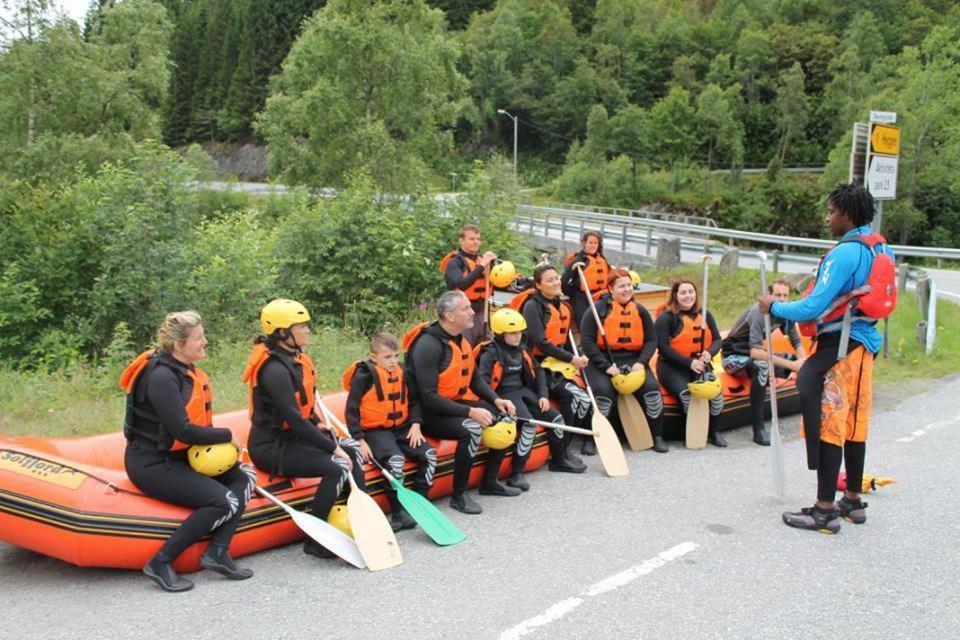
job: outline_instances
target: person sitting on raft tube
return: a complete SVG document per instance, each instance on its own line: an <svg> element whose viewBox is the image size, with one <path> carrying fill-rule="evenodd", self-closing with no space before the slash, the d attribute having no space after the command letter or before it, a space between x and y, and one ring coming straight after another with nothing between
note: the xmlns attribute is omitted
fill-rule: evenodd
<svg viewBox="0 0 960 640"><path fill-rule="evenodd" d="M481 236L479 227L472 224L465 224L459 229L459 250L447 254L440 263L448 290L462 291L470 302L475 314L482 318L487 287L488 270L497 257L495 253L488 251L480 256ZM479 340L485 338L486 328L484 321L479 321L463 332L463 337L472 345L476 345Z"/></svg>
<svg viewBox="0 0 960 640"><path fill-rule="evenodd" d="M568 336L573 322L573 312L569 305L561 299L561 279L555 268L548 263L540 263L533 272L534 289L517 295L511 302L511 306L521 312L527 324L527 339L534 357L542 366L545 361L549 368L545 368L549 397L557 403L565 424L589 429L592 412L592 407L589 397L577 380L577 373L585 368L589 361L585 355L575 356L570 349ZM582 461L570 451L571 433L566 433L563 439L565 460L550 459L551 469L558 471L571 471L582 466ZM596 450L593 437L586 437L583 444L583 453L594 455Z"/></svg>
<svg viewBox="0 0 960 640"><path fill-rule="evenodd" d="M348 392L345 413L346 423L352 437L358 441L365 461L375 460L403 483L405 456L420 464L412 486L415 491L426 498L433 482L436 465L436 451L425 439L421 430L421 410L419 401L402 366L398 364L400 344L396 337L388 333L378 333L371 340L369 360L355 362L347 368L342 379L344 387ZM391 506L391 527L396 531L415 527L416 523L399 502L396 490L386 482L384 488Z"/></svg>
<svg viewBox="0 0 960 640"><path fill-rule="evenodd" d="M720 350L722 345L719 331L712 315L708 310L705 327L698 290L695 282L681 277L672 284L667 303L655 322L659 355L657 366L657 376L661 385L672 395L678 398L683 413L687 412L692 397L687 384L697 380L707 371L712 370L712 359ZM723 393L709 400L709 420L708 441L718 447L724 447L728 444L716 428L723 407Z"/></svg>
<svg viewBox="0 0 960 640"><path fill-rule="evenodd" d="M480 514L483 508L467 494L470 472L485 428L494 424L494 416L499 413L515 414L513 402L499 397L477 373L472 348L462 334L473 325L475 312L466 296L461 291L447 291L437 301L437 321L418 325L404 336L403 347L407 353L406 365L412 376L423 410L423 431L430 437L457 441L454 461L453 488L450 504L452 508L467 514ZM498 480L499 469L506 452L502 450L489 450L480 491L481 495L516 496L522 492L518 489L506 486ZM472 392L480 400L467 400L468 392Z"/></svg>
<svg viewBox="0 0 960 640"><path fill-rule="evenodd" d="M494 337L493 342L483 342L474 349L480 375L500 397L510 400L515 405L517 417L563 424L563 417L558 411L550 407L545 371L539 366L528 347L524 342L524 335L527 325L523 315L510 307L496 311L491 318L491 327ZM524 476L525 467L532 451L537 425L520 420L518 426L518 436L511 474L506 481L507 485L525 491L529 490L529 483ZM552 462L550 470L577 473L583 473L587 467L582 464L575 464L565 459L564 431L556 429L546 429Z"/></svg>
<svg viewBox="0 0 960 640"><path fill-rule="evenodd" d="M613 386L612 377L618 374L644 372L644 383L632 394L643 406L654 443L654 451L666 453L668 448L663 438L663 400L657 380L648 364L657 350L657 340L653 321L648 311L633 300L634 286L629 270L618 268L612 270L607 278L606 291L596 302L597 313L606 333L606 339L600 334L592 311L588 309L580 320L581 345L590 360L586 372L600 410L607 416L612 412L618 392Z"/></svg>
<svg viewBox="0 0 960 640"><path fill-rule="evenodd" d="M192 445L230 445L234 437L229 429L212 427L212 389L208 375L193 363L205 357L206 340L201 317L194 310L167 314L157 333L159 348L143 352L124 370L119 382L127 394L127 410L124 431L127 442L124 461L126 471L132 483L147 496L173 504L196 509L163 544L142 571L163 589L172 593L193 589L193 583L177 574L171 565L182 552L208 534L211 540L200 560L202 567L239 581L253 576L252 570L238 568L227 550L257 479L252 467L235 463L218 475L212 477L193 470L188 462L187 449ZM232 450L230 459L235 461L237 450Z"/></svg>
<svg viewBox="0 0 960 640"><path fill-rule="evenodd" d="M251 426L248 444L251 457L257 467L275 476L320 478L310 509L314 516L327 520L337 498L349 491L347 474L352 472L359 487L365 487L362 455L358 444L351 438L337 436L315 411L316 373L312 359L302 350L310 343L309 313L300 302L278 298L264 306L259 317L264 336L257 338L241 380L250 386L250 404ZM333 554L308 537L303 546L304 553L329 559Z"/></svg>
<svg viewBox="0 0 960 640"><path fill-rule="evenodd" d="M865 524L867 503L860 500L872 398L872 372L874 358L881 348L882 338L876 327L877 318L863 315L863 307L881 303L889 315L895 305L895 258L885 239L869 228L875 214L875 201L867 190L857 184L838 184L827 197L827 225L832 236L841 240L822 258L812 290L801 300L790 302L778 301L768 295L759 300L759 310L807 325L816 336L816 349L799 370L797 381L805 438L808 468L817 472L817 500L814 506L783 514L783 522L789 526L835 534L841 529L840 516L856 524ZM846 491L839 501L834 502L841 463L846 467ZM841 338L846 323L849 334L846 354L841 357ZM858 290L864 293L856 307L849 309L850 295ZM842 320L848 308L851 312L848 323ZM866 293L862 289L869 281L871 285Z"/></svg>
<svg viewBox="0 0 960 640"><path fill-rule="evenodd" d="M768 356L765 345L764 318L755 303L740 316L722 343L723 367L728 374L751 379L750 400L753 423L753 442L763 446L769 446L770 440L765 430L764 417L764 407L768 377ZM798 371L807 357L796 324L771 315L771 332L779 328L789 339L797 355L797 359L791 360L777 354L773 355L775 374L786 369L785 375ZM768 287L768 291L776 300L785 302L789 298L790 284L783 280L777 280Z"/></svg>
<svg viewBox="0 0 960 640"><path fill-rule="evenodd" d="M581 238L581 250L568 256L565 262L566 267L562 277L563 290L570 299L576 321L583 317L583 314L589 310L588 294L585 290L575 267L578 265L582 268L591 292L595 293L605 291L611 266L603 254L602 235L596 231L586 231Z"/></svg>

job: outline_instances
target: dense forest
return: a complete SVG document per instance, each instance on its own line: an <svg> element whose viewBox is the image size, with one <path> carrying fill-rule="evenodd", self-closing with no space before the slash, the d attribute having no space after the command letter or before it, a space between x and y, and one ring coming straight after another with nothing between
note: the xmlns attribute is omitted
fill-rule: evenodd
<svg viewBox="0 0 960 640"><path fill-rule="evenodd" d="M161 311L205 298L226 335L241 336L251 326L249 310L274 293L302 296L335 323L371 323L415 307L435 286L433 259L442 253L453 220L485 217L492 242L510 246L509 215L513 180L506 162L518 122L519 181L551 199L623 206L659 202L711 216L723 225L798 234L822 235L822 193L832 184L847 179L851 125L875 109L896 111L903 132L898 197L885 208L884 230L894 241L956 246L960 237L960 8L950 0L425 0L93 0L83 27L58 15L51 0L7 0L0 31L0 296L0 352L13 363L48 358L50 366L144 342ZM200 146L212 143L266 145L271 178L286 184L340 189L340 199L316 202L306 191L267 202L190 188L213 175L213 162ZM471 194L450 219L424 224L435 204L423 194L448 184L451 172ZM392 251L358 251L357 224ZM792 176L779 169L800 166L827 167L823 176ZM406 273L402 282L366 275L370 273ZM762 175L742 175L743 168L764 168ZM348 248L329 238L356 238ZM316 277L307 283L300 277L308 267Z"/></svg>

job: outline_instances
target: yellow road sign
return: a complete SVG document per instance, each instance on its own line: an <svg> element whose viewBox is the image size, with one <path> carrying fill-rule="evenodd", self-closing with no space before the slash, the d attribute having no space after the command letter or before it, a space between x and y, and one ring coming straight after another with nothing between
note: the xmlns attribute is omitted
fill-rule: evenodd
<svg viewBox="0 0 960 640"><path fill-rule="evenodd" d="M900 128L892 125L873 123L870 139L872 152L887 155L898 155L900 146Z"/></svg>

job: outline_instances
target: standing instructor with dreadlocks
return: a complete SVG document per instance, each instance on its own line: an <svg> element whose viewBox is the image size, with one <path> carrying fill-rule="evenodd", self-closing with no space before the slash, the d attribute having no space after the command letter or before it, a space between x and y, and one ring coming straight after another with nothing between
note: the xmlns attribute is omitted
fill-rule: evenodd
<svg viewBox="0 0 960 640"><path fill-rule="evenodd" d="M780 302L770 294L759 298L759 310L790 321L815 323L816 351L805 362L798 373L797 383L807 444L808 467L818 473L817 502L811 507L783 514L783 521L790 526L830 533L839 532L841 516L856 524L864 524L866 503L861 502L858 489L862 486L866 442L872 395L872 365L882 341L874 319L862 314L868 297L896 295L892 284L875 281L876 267L892 260L893 255L882 236L869 230L875 211L874 199L862 186L843 183L835 187L827 199L827 224L832 235L841 239L822 259L815 284L806 297L794 302ZM840 466L845 459L847 489L840 501L834 503ZM869 279L874 289L859 300L850 297L862 291ZM843 334L849 331L849 342L843 354Z"/></svg>

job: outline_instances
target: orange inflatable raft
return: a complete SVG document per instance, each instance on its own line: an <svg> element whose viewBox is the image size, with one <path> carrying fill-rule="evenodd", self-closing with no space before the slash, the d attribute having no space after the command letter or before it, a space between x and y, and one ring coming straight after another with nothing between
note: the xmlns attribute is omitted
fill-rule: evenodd
<svg viewBox="0 0 960 640"><path fill-rule="evenodd" d="M120 432L74 439L0 436L0 540L81 566L139 569L192 511L144 496L127 478L123 464L126 441ZM230 548L231 555L239 557L302 539L302 533L279 507L255 495L248 504ZM258 484L300 511L308 509L318 480L271 477L261 472ZM451 493L455 441L431 441L438 453L436 480L429 497L437 498ZM214 425L230 428L240 440L245 442L250 425L246 409L214 416ZM199 567L199 558L207 543L203 541L190 547L175 563L177 571L196 571ZM381 474L369 464L366 469L368 491L388 511ZM545 434L539 430L527 468L532 471L545 463L549 454ZM470 476L471 487L479 485L487 450L482 446ZM346 392L323 397L328 406L342 419ZM508 473L512 448L504 462L501 473ZM407 473L411 481L416 467L409 463Z"/></svg>

